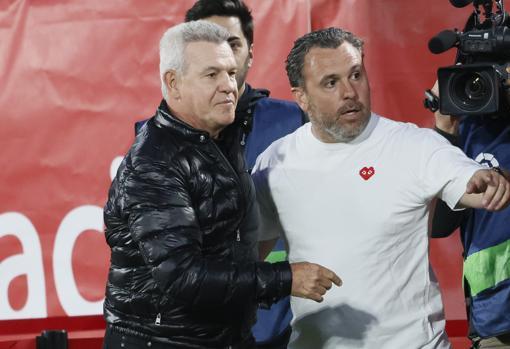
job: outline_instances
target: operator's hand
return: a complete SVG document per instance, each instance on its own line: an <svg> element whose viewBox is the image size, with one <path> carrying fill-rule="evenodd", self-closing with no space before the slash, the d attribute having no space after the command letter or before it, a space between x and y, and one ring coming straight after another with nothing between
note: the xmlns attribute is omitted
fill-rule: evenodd
<svg viewBox="0 0 510 349"><path fill-rule="evenodd" d="M323 295L331 288L333 283L334 285L341 286L342 282L340 278L332 271L320 265L306 262L291 263L292 277L292 288L291 292L292 296L311 299L317 302L323 302Z"/></svg>
<svg viewBox="0 0 510 349"><path fill-rule="evenodd" d="M507 207L510 201L510 184L506 178L494 170L485 169L476 171L467 184L466 190L466 194L483 194L478 199L478 203L472 206L467 204L472 207L483 208L490 211L497 211Z"/></svg>
<svg viewBox="0 0 510 349"><path fill-rule="evenodd" d="M439 110L434 113L435 119L435 126L439 129L450 134L454 135L458 135L459 117L441 114ZM431 90L434 94L440 98L439 94L438 81L436 80L435 84Z"/></svg>

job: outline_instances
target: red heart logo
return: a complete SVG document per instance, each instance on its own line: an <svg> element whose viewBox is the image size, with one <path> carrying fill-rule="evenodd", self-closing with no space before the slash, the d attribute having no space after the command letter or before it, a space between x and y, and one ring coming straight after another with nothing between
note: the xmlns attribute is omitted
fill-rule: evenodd
<svg viewBox="0 0 510 349"><path fill-rule="evenodd" d="M371 178L375 173L375 171L373 167L363 167L359 172L360 176L365 180L367 180Z"/></svg>

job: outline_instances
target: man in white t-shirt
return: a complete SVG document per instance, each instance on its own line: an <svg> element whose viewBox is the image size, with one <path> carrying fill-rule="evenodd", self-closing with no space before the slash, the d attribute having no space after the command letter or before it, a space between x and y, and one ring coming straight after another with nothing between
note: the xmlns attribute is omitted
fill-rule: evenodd
<svg viewBox="0 0 510 349"><path fill-rule="evenodd" d="M291 302L294 315L292 323L293 331L289 348L357 348L376 349L451 348L444 329L443 308L438 286L428 261L428 225L429 205L434 197L441 197L451 208L470 207L498 210L509 204L510 184L495 171L485 170L432 130L418 128L414 125L392 121L371 112L369 84L364 66L362 41L350 33L334 27L307 34L296 41L287 59L287 71L295 99L312 121L272 144L258 159L253 173L261 213L260 251L263 258L277 238L283 236L287 244L290 263L308 260L321 264L337 273L343 279L343 287L330 290L320 303L294 297Z"/></svg>

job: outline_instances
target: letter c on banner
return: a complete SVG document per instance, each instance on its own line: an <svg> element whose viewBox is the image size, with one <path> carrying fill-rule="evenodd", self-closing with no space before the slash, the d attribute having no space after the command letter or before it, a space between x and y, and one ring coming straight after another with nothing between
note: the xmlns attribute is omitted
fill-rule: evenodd
<svg viewBox="0 0 510 349"><path fill-rule="evenodd" d="M55 280L55 285L60 302L67 315L72 316L101 314L103 301L91 302L83 298L80 294L75 281L72 265L72 255L75 243L79 235L86 230L94 230L98 232L103 232L103 211L100 207L91 205L84 205L71 210L64 218L57 232L55 241L53 261L53 269Z"/></svg>

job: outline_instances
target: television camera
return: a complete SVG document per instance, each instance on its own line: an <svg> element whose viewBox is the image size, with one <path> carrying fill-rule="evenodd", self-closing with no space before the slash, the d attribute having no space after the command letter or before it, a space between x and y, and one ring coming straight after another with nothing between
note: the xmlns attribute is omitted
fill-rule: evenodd
<svg viewBox="0 0 510 349"><path fill-rule="evenodd" d="M473 4L474 10L468 18L463 31L453 30L445 30L439 33L430 40L428 46L430 51L436 55L455 47L457 48L456 64L451 66L439 68L437 74L440 99L433 95L430 90L426 90L425 106L434 111L439 109L442 114L461 116L495 114L508 102L502 97L508 88L507 81L509 74L507 70L510 60L510 23L508 14L504 10L503 0L450 0L451 4L458 8Z"/></svg>

